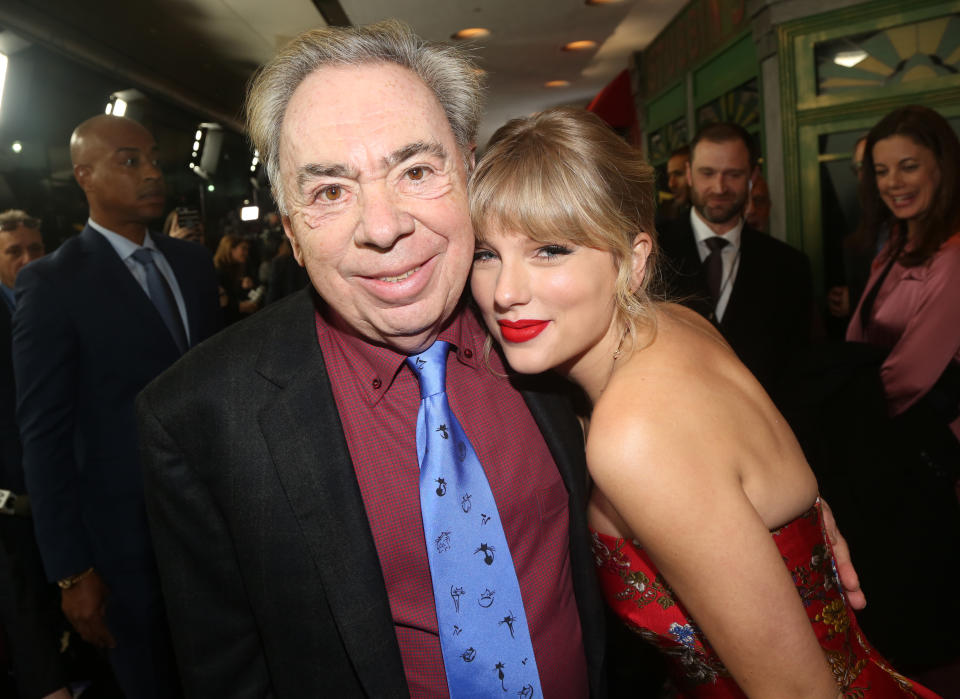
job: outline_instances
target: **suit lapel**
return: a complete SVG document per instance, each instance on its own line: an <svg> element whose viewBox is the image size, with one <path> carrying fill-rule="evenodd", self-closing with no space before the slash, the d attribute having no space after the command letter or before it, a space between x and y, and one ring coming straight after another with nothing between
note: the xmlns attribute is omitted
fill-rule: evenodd
<svg viewBox="0 0 960 699"><path fill-rule="evenodd" d="M737 274L720 327L731 327L739 322L746 313L748 322L755 323L757 319L749 319L752 309L759 297L755 295L762 292L762 285L758 283L758 277L762 271L762 263L755 259L756 251L756 244L755 235L761 235L744 225L741 235L740 256Z"/></svg>
<svg viewBox="0 0 960 699"><path fill-rule="evenodd" d="M265 404L258 417L262 434L319 575L326 598L339 629L341 639L369 696L391 696L406 693L404 674L379 560L314 328L312 293L305 289L276 321L277 334L265 341L256 370L279 389L274 398Z"/></svg>
<svg viewBox="0 0 960 699"><path fill-rule="evenodd" d="M111 245L100 233L88 226L80 233L81 253L85 259L81 261L81 274L87 275L87 280L77 288L91 289L97 300L92 303L92 308L106 309L115 308L118 312L117 324L141 328L141 334L152 346L158 342L166 342L174 357L179 357L180 353L170 333L155 306Z"/></svg>
<svg viewBox="0 0 960 699"><path fill-rule="evenodd" d="M598 588L586 522L586 512L588 489L582 429L574 414L567 397L559 394L551 385L558 380L548 375L530 379L521 392L533 417L541 431L570 495L568 505L570 509L569 526L571 574L580 618L582 636L593 696L605 696L605 641L606 637L604 604Z"/></svg>
<svg viewBox="0 0 960 699"><path fill-rule="evenodd" d="M196 285L191 283L193 281L186 259L175 246L170 243L170 239L161 235L152 235L152 241L161 252L173 271L178 287L183 298L188 322L191 348L198 343L197 338L203 337L203 329L199 327L199 319L195 310L202 307L202 300L198 299Z"/></svg>

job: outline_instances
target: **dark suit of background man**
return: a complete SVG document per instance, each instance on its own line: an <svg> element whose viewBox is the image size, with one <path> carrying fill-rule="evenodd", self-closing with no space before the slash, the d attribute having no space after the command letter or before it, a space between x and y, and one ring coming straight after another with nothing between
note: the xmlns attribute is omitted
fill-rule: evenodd
<svg viewBox="0 0 960 699"><path fill-rule="evenodd" d="M163 214L165 190L154 140L147 130L130 119L99 115L78 126L70 139L74 176L88 199L90 219L80 235L65 242L56 252L22 270L18 282L13 345L25 473L41 552L48 577L61 585L61 608L80 634L91 643L107 647L119 683L129 697L175 696L179 692L143 503L143 487L133 402L138 391L183 354L177 342L194 346L215 331L218 317L216 284L210 254L201 245L147 233L147 223ZM141 248L152 249L153 271L136 259ZM170 309L165 320L154 296L162 296Z"/></svg>
<svg viewBox="0 0 960 699"><path fill-rule="evenodd" d="M705 126L692 141L687 173L693 207L684 219L663 223L659 232L668 292L715 323L742 361L769 391L789 355L810 342L813 323L813 293L809 263L803 253L744 224L743 214L749 192L748 183L758 163L750 135L738 125L722 123ZM713 290L709 282L711 246L718 247L722 265L716 267Z"/></svg>
<svg viewBox="0 0 960 699"><path fill-rule="evenodd" d="M14 286L19 272L27 264L45 254L39 220L20 210L9 210L0 214L0 362L0 488L11 492L17 500L0 515L0 575L9 574L10 606L2 610L3 623L10 646L18 695L22 697L46 697L50 699L69 699L59 652L61 616L55 587L46 580L36 543L23 474L20 438L15 418L16 398L11 352L13 312L15 308Z"/></svg>
<svg viewBox="0 0 960 699"><path fill-rule="evenodd" d="M447 395L488 476L515 564L545 696L582 697L603 695L603 616L585 524L585 463L581 431L568 402L556 391L518 391L487 368L483 354L485 331L461 299L474 248L465 189L480 111L480 88L472 63L451 48L425 44L401 24L389 21L372 27L314 29L291 42L259 75L248 97L248 127L267 169L297 261L305 265L313 285L227 329L153 382L138 398L148 510L186 694L196 697L359 697L446 696L447 688L420 508L419 471L415 434L420 397L417 377L404 360L440 338L454 345L447 357ZM492 663L476 663L481 672L497 673Z"/></svg>

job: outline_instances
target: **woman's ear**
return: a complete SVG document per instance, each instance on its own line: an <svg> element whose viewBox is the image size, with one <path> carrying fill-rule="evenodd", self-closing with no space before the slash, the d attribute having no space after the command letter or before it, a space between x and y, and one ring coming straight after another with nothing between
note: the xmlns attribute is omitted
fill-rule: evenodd
<svg viewBox="0 0 960 699"><path fill-rule="evenodd" d="M644 231L641 231L634 237L631 256L631 291L635 291L640 288L645 277L646 271L646 267L653 245L651 236Z"/></svg>

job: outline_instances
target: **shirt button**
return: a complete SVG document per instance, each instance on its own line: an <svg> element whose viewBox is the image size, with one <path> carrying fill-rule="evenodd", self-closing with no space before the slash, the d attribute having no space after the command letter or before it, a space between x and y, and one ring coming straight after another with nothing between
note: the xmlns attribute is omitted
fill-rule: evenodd
<svg viewBox="0 0 960 699"><path fill-rule="evenodd" d="M380 388L382 384L381 380L378 378L374 378L372 382L372 386L374 390L376 390Z"/></svg>
<svg viewBox="0 0 960 699"><path fill-rule="evenodd" d="M463 355L468 359L472 358L473 356L473 352L471 349L467 348L463 350Z"/></svg>

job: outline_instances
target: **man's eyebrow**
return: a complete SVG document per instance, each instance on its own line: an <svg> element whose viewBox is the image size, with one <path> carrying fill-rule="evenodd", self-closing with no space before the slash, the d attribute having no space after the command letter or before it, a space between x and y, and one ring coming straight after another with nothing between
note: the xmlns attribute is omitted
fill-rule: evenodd
<svg viewBox="0 0 960 699"><path fill-rule="evenodd" d="M436 142L424 142L420 141L405 146L396 150L384 159L384 162L387 167L392 167L406 160L418 155L426 154L431 155L444 160L447 158L447 153L444 147L440 144Z"/></svg>
<svg viewBox="0 0 960 699"><path fill-rule="evenodd" d="M352 179L356 179L360 176L355 170L351 170L347 166L340 164L309 163L298 168L297 181L298 188L302 190L304 186L311 180L326 177Z"/></svg>

